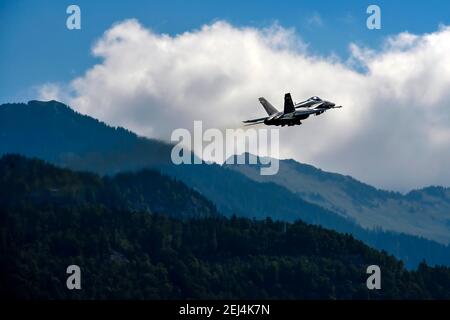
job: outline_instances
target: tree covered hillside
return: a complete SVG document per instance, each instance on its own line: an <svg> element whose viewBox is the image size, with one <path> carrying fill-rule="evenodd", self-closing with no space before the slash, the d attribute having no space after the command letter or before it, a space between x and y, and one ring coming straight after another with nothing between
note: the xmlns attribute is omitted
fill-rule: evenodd
<svg viewBox="0 0 450 320"><path fill-rule="evenodd" d="M383 252L372 249L352 237L301 222L285 223L267 219L259 221L243 218L218 216L209 202L182 184L150 171L144 171L145 182L140 179L140 173L122 175L111 178L101 178L91 174L77 173L57 168L37 160L29 160L15 155L0 159L0 293L1 298L54 299L117 299L236 298L339 299L450 298L450 269L441 267L433 268L421 263L417 271L406 271L401 262ZM69 291L66 287L66 267L72 264L79 265L82 271L82 290ZM366 287L366 267L373 264L379 265L382 273L382 289L369 291ZM198 214L178 217L183 205L196 208ZM143 192L143 183L148 183ZM145 210L144 204L152 210Z"/></svg>

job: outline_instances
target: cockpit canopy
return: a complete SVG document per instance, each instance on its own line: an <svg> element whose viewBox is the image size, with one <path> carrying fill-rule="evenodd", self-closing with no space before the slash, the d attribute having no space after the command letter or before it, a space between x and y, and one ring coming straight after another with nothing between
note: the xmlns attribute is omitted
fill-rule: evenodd
<svg viewBox="0 0 450 320"><path fill-rule="evenodd" d="M319 97L315 96L314 96L310 98L310 100L317 101L322 101Z"/></svg>

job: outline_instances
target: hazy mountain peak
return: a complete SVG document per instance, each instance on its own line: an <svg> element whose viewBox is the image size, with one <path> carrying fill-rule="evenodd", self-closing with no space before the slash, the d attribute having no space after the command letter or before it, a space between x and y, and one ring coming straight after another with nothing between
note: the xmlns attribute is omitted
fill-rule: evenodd
<svg viewBox="0 0 450 320"><path fill-rule="evenodd" d="M160 141L142 138L130 131L120 127L115 128L89 116L80 114L64 104L55 100L45 101L32 100L27 103L6 104L0 105L0 154L14 153L41 158L60 165L83 170L91 170L101 173L114 173L125 169L132 170L150 166L156 163L167 163L170 159L170 146Z"/></svg>
<svg viewBox="0 0 450 320"><path fill-rule="evenodd" d="M258 182L272 182L284 187L309 202L323 207L339 214L356 222L362 226L369 229L376 228L417 235L447 244L450 240L450 193L447 189L440 187L430 187L412 192L405 196L397 192L381 190L361 182L349 176L324 171L307 164L300 163L292 159L280 160L278 174L271 176L263 176L259 174L258 165L233 165L227 166Z"/></svg>

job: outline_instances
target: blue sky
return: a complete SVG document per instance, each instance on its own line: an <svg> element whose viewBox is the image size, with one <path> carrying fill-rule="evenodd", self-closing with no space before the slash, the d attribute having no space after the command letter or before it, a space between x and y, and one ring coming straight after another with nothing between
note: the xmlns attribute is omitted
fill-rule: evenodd
<svg viewBox="0 0 450 320"><path fill-rule="evenodd" d="M312 53L324 55L336 54L345 59L348 54L348 46L351 41L364 46L378 47L385 36L405 31L419 34L436 31L440 24L449 24L450 2L438 0L418 1L284 1L258 1L254 0L242 1L140 1L136 0L120 1L38 1L24 0L8 1L0 0L0 103L11 101L23 101L34 98L35 92L34 87L46 82L63 83L83 73L97 61L89 52L93 44L113 23L129 18L137 18L144 26L161 33L175 34L199 28L202 25L218 20L225 20L236 26L268 27L275 22L286 28L294 28L300 37L309 44L309 49ZM80 6L82 15L82 30L68 31L65 26L67 15L65 11L69 4L76 4ZM367 18L366 9L369 4L378 4L382 11L382 30L369 30L365 27Z"/></svg>

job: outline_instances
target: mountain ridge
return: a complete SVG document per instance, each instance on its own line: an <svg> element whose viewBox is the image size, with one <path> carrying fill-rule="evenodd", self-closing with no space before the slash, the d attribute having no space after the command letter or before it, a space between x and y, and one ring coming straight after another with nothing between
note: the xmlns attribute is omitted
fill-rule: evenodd
<svg viewBox="0 0 450 320"><path fill-rule="evenodd" d="M260 164L244 164L226 165L230 169L235 170L258 182L272 182L285 187L306 201L316 204L357 222L361 226L371 229L377 228L421 236L447 245L450 240L450 189L442 187L428 187L418 190L414 190L404 195L398 192L385 191L363 183L349 176L326 172L320 169L290 159L288 160L280 160L278 175L264 176L259 174Z"/></svg>
<svg viewBox="0 0 450 320"><path fill-rule="evenodd" d="M21 155L10 155L0 156L0 191L0 208L12 208L24 205L29 202L45 206L69 207L75 203L83 206L98 205L104 206L112 209L167 214L164 210L177 213L177 219L219 216L214 204L203 196L180 181L150 169L144 169L134 172L127 172L119 173L113 176L100 176L91 172L76 172L66 168L61 168L42 160L36 158L30 159ZM38 204L35 199L41 199Z"/></svg>
<svg viewBox="0 0 450 320"><path fill-rule="evenodd" d="M41 160L11 155L0 158L0 235L0 258L2 269L0 276L0 297L5 299L250 299L448 299L450 294L450 268L429 266L423 262L414 270L406 270L403 263L385 252L377 251L352 237L299 221L287 223L270 219L256 220L245 218L215 216L194 216L176 220L180 207L169 207L179 193L167 193L176 182L167 177L158 177L157 173L144 170L136 174L144 177L121 173L110 178L56 167ZM133 197L133 190L148 179L148 172L163 180L153 184L163 192L152 189L162 205L160 212L143 210L129 204L139 200L140 196ZM67 290L65 266L75 264L83 270L83 290ZM376 264L382 271L382 289L369 292L366 286L367 266ZM205 200L198 204L201 212L208 211L209 202ZM55 192L65 201L52 201ZM184 191L189 192L185 186L178 186ZM185 204L189 196L178 203ZM101 194L106 194L108 199L102 199ZM124 176L130 181L121 182Z"/></svg>
<svg viewBox="0 0 450 320"><path fill-rule="evenodd" d="M219 210L229 216L237 214L252 218L262 219L269 217L290 221L300 218L344 233L350 233L374 247L386 250L402 259L408 267L416 267L424 258L432 264L443 264L450 265L450 257L447 247L432 241L400 233L381 232L378 227L371 231L367 231L355 223L352 217L340 215L338 211L322 207L309 199L304 199L284 186L274 183L262 183L254 180L235 170L238 166L232 167L213 165L173 165L170 160L171 145L138 136L128 130L114 128L88 116L80 115L64 105L57 102L31 102L27 105L21 104L0 106L0 154L11 153L18 153L43 159L57 165L79 171L90 171L105 175L114 175L121 172L139 170L145 168L155 169L184 183L213 202ZM47 113L36 113L46 106ZM61 113L55 113L53 109L62 107ZM25 121L20 122L23 117Z"/></svg>
<svg viewBox="0 0 450 320"><path fill-rule="evenodd" d="M121 127L112 127L103 122L86 115L82 115L64 104L53 100L48 102L32 100L27 104L21 103L0 105L0 154L11 153L18 153L32 157L37 157L54 162L59 165L68 167L78 170L94 170L102 174L112 174L125 170L132 170L169 162L171 146L161 141L141 137L130 131Z"/></svg>

